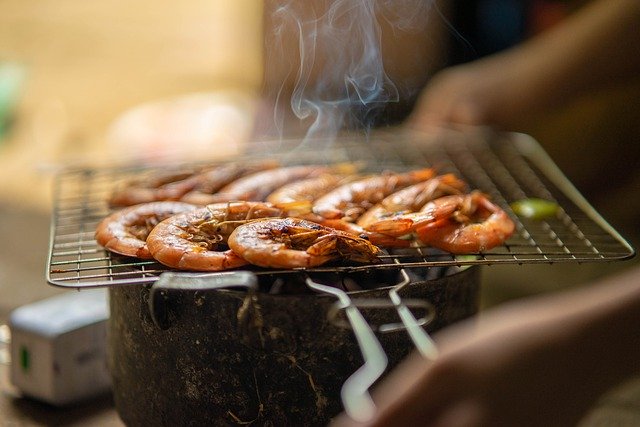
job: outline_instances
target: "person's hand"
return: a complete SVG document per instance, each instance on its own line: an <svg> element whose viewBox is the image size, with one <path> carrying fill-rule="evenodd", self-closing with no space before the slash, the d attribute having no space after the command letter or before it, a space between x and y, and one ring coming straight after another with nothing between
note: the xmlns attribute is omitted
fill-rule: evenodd
<svg viewBox="0 0 640 427"><path fill-rule="evenodd" d="M507 305L480 316L479 320L460 323L444 330L435 337L441 354L431 363L417 355L411 357L392 372L372 394L379 411L370 423L359 424L345 416L336 419L333 426L423 426L454 427L489 426L562 426L575 425L601 394L637 370L637 330L635 326L640 305L639 268L597 287L589 287L561 295L555 295Z"/></svg>
<svg viewBox="0 0 640 427"><path fill-rule="evenodd" d="M627 41L637 39L639 33L640 3L636 0L602 0L591 2L558 25L512 48L470 63L444 70L435 76L425 89L410 120L410 125L420 129L451 123L478 125L490 125L507 130L515 130L534 121L536 114L550 111L580 97L622 82L636 81L640 64L637 45Z"/></svg>
<svg viewBox="0 0 640 427"><path fill-rule="evenodd" d="M569 349L560 330L532 312L528 315L512 310L497 313L477 328L472 324L466 324L448 331L437 339L442 353L432 364L415 355L398 368L375 393L379 411L371 426L436 426L440 427L473 426L573 426L596 397L581 390L580 385L570 379L575 372L573 357L581 357ZM586 380L589 372L584 372Z"/></svg>
<svg viewBox="0 0 640 427"><path fill-rule="evenodd" d="M523 79L527 72L528 58L514 50L443 70L434 77L423 91L419 100L409 121L411 128L426 129L432 126L452 124L475 125L490 125L504 129L518 127L528 115L529 105L535 98L531 96L531 88L523 85Z"/></svg>
<svg viewBox="0 0 640 427"><path fill-rule="evenodd" d="M394 425L471 426L531 426L574 425L596 396L584 395L579 385L571 379L573 356L581 357L568 350L562 334L536 315L524 316L516 311L510 310L498 314L476 329L470 324L451 331L440 339L442 353L439 359L431 365L415 356L404 366L381 394L381 410L374 426Z"/></svg>

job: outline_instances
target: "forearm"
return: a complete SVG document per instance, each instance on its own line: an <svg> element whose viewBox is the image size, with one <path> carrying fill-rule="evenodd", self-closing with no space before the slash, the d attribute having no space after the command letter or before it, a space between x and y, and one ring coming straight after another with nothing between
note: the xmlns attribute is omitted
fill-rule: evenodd
<svg viewBox="0 0 640 427"><path fill-rule="evenodd" d="M579 353L575 356L586 363L584 368L592 371L593 386L611 387L629 376L640 372L640 268L636 268L627 273L607 279L589 289L584 289L578 295L567 321L574 323L577 332L573 340Z"/></svg>
<svg viewBox="0 0 640 427"><path fill-rule="evenodd" d="M392 372L374 393L379 412L370 425L376 427L400 425L481 425L558 426L575 425L602 393L639 370L640 350L640 267L625 274L569 292L512 303L486 313L475 323L463 322L446 329L435 338L440 348L440 356L431 364L415 354ZM353 425L346 417L337 420L336 425Z"/></svg>
<svg viewBox="0 0 640 427"><path fill-rule="evenodd" d="M541 102L546 100L546 105L540 105L541 108L547 108L576 97L587 91L592 91L640 75L640 2L636 0L596 0L571 16L564 23L532 39L518 50L523 66L523 84L530 83L537 88L536 95ZM541 93L546 93L547 97L540 97Z"/></svg>
<svg viewBox="0 0 640 427"><path fill-rule="evenodd" d="M548 375L554 375L573 385L580 384L572 393L576 401L593 401L604 392L626 379L640 372L640 267L635 267L625 273L607 278L599 282L557 295L551 295L532 300L514 304L507 308L507 316L501 316L499 320L512 319L513 325L506 327L526 334L534 353L556 355L549 358Z"/></svg>

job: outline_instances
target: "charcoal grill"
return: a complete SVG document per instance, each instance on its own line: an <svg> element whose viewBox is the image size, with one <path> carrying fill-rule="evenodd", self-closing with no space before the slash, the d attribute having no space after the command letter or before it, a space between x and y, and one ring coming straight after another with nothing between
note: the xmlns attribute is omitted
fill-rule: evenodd
<svg viewBox="0 0 640 427"><path fill-rule="evenodd" d="M367 390L387 368L388 349L383 349L374 331L406 330L409 341L427 358L438 354L424 327L435 314L435 320L427 332L474 313L474 304L443 321L445 310L426 308L420 315L410 290L418 288L409 277L419 273L422 286L453 288L453 278L462 275L476 275L478 265L604 262L628 259L634 256L634 250L587 202L564 176L534 139L524 134L494 132L488 129L476 128L462 130L442 130L433 134L379 131L365 138L344 136L328 146L320 141L274 141L254 143L246 155L233 160L242 163L273 157L285 164L305 164L359 162L367 172L400 171L431 165L443 173L452 172L467 181L470 187L487 193L516 222L516 233L501 246L483 252L454 255L420 246L385 251L379 263L366 265L342 264L303 269L275 270L249 268L233 273L175 275L157 262L135 260L105 252L93 239L95 227L110 211L107 200L114 186L159 166L139 166L92 169L79 168L64 170L56 178L47 279L51 285L72 288L111 287L112 311L120 316L113 324L112 343L116 357L127 359L126 347L136 346L117 335L131 335L140 332L126 329L133 320L122 306L142 317L142 333L152 333L153 339L142 338L146 346L158 350L176 338L172 324L180 325L180 317L196 311L203 288L222 290L214 298L230 298L231 304L224 313L238 322L259 293L273 293L274 283L302 281L300 287L335 299L335 304L324 307L331 324L337 328L348 325L355 334L365 364L347 379L341 377L344 407L353 418L366 419L374 409ZM138 360L128 369L116 368L116 402L122 417L133 424L142 424L151 417L160 423L195 413L188 390L184 394L182 414L172 418L172 411L154 402L139 419L140 400L128 394L144 377L127 383L126 376L135 376L141 366ZM540 198L556 202L560 206L556 215L540 220L520 218L510 208L510 203L527 198ZM401 319L396 323L365 318L361 313L368 308L390 309ZM180 290L196 291L191 308L175 308L170 295ZM314 406L310 423L324 423L337 412L329 403L325 412ZM210 413L206 409L202 419L221 416L230 425L245 419L230 410ZM255 405L263 408L256 371L247 365L254 378L245 386L259 394ZM286 415L276 409L270 419L263 410L254 415L264 421L286 422ZM360 279L372 275L384 284L369 292ZM156 391L142 400L158 402L167 398L158 395L159 384L153 383ZM464 287L462 299L473 300L474 285ZM257 363L272 355L252 357L251 363ZM363 363L350 355L350 367ZM259 305L268 306L273 302L264 296ZM343 337L334 329L330 336ZM161 336L161 330L170 330L169 335ZM331 286L326 285L326 277L331 277ZM247 338L240 333L235 340ZM154 323L157 330L149 332ZM357 298L363 292L367 298Z"/></svg>

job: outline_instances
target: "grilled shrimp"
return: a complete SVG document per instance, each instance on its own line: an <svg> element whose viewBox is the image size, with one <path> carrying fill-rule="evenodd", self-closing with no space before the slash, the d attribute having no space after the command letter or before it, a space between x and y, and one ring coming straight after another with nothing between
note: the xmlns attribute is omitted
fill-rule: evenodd
<svg viewBox="0 0 640 427"><path fill-rule="evenodd" d="M108 203L112 206L123 207L158 201L173 200L177 200L184 194L192 189L196 183L192 178L198 171L195 169L185 169L153 174L148 174L144 177L126 182L117 188L111 196Z"/></svg>
<svg viewBox="0 0 640 427"><path fill-rule="evenodd" d="M329 172L330 168L316 165L314 166L296 166L279 168L258 172L244 176L220 188L217 192L206 197L203 195L199 201L206 204L219 202L243 200L252 201L262 201L271 193L285 184L298 180L315 176Z"/></svg>
<svg viewBox="0 0 640 427"><path fill-rule="evenodd" d="M313 206L313 212L327 219L334 219L341 218L346 221L354 221L363 213L377 203L392 193L410 185L429 179L435 174L434 170L429 168L409 172L401 174L395 173L388 173L381 175L371 176L345 184L333 190L316 200Z"/></svg>
<svg viewBox="0 0 640 427"><path fill-rule="evenodd" d="M195 168L179 170L146 176L125 183L114 192L109 202L113 206L129 206L142 203L167 200L174 201L179 200L194 204L203 204L202 199L198 199L197 195L203 193L211 193L244 175L267 169L277 167L276 162L264 162L249 165L227 164L204 168Z"/></svg>
<svg viewBox="0 0 640 427"><path fill-rule="evenodd" d="M198 181L196 185L192 189L182 196L180 200L186 202L199 205L206 205L212 202L212 195L225 186L242 177L259 172L276 168L279 165L273 161L260 162L260 163L245 165L234 164L222 165L203 172L197 175Z"/></svg>
<svg viewBox="0 0 640 427"><path fill-rule="evenodd" d="M311 212L312 201L342 184L354 180L354 176L323 174L323 175L284 185L267 197L267 201L275 205L289 209L290 216L304 219L360 237L365 238L377 246L388 247L405 247L409 245L408 240L402 240L381 234L369 232L355 224L338 219L326 219Z"/></svg>
<svg viewBox="0 0 640 427"><path fill-rule="evenodd" d="M368 210L361 216L357 219L357 224L365 229L372 224L394 214L414 212L418 211L428 202L443 196L453 194L460 194L466 189L466 183L452 174L445 174L428 179L400 190L386 197L379 203Z"/></svg>
<svg viewBox="0 0 640 427"><path fill-rule="evenodd" d="M359 262L371 262L377 260L378 248L362 238L301 219L293 218L280 218L253 221L237 227L231 234L228 241L230 248L240 256L253 264L264 267L285 268L314 267L336 259L347 259Z"/></svg>
<svg viewBox="0 0 640 427"><path fill-rule="evenodd" d="M418 237L425 244L456 254L485 251L502 244L512 235L515 229L515 225L504 210L490 201L487 196L479 192L474 192L464 196L447 196L456 199L435 204L439 199L425 206L427 211L442 209L444 215L434 214L439 219L417 226L415 230ZM452 203L456 205L452 213L447 216L445 212L450 211Z"/></svg>
<svg viewBox="0 0 640 427"><path fill-rule="evenodd" d="M151 255L162 264L178 269L202 271L218 271L241 266L247 264L244 260L226 247L228 237L237 226L251 219L279 216L283 216L283 210L277 208L270 204L261 202L228 202L212 204L183 214L173 216L158 224L148 236L147 243Z"/></svg>
<svg viewBox="0 0 640 427"><path fill-rule="evenodd" d="M311 212L312 201L349 180L354 180L354 176L345 176L325 174L320 176L303 180L285 185L268 196L267 201L279 206L288 208L291 216L304 219L346 232L369 240L376 245L386 247L408 247L409 241L401 240L377 233L371 233L355 224L338 219L327 219Z"/></svg>
<svg viewBox="0 0 640 427"><path fill-rule="evenodd" d="M297 181L286 184L272 192L266 199L266 201L277 205L290 204L304 204L308 203L311 207L311 202L331 190L344 183L348 178L344 176L331 174L326 173L318 176Z"/></svg>
<svg viewBox="0 0 640 427"><path fill-rule="evenodd" d="M151 230L161 221L175 214L186 212L196 209L196 206L180 202L153 202L127 207L113 213L104 219L98 224L95 234L96 241L108 250L119 254L146 259L152 258L147 246L146 240Z"/></svg>

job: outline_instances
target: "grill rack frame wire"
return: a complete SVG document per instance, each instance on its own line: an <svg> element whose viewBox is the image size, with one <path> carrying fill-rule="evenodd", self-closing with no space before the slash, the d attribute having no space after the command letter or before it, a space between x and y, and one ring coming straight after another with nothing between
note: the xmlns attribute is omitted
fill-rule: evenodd
<svg viewBox="0 0 640 427"><path fill-rule="evenodd" d="M470 187L485 192L509 214L516 224L516 232L504 245L479 253L454 255L424 247L384 251L378 264L358 265L330 265L305 269L273 270L248 268L256 274L281 275L307 273L339 273L347 275L364 271L474 265L575 263L617 261L633 258L635 251L624 238L603 219L570 182L536 141L528 135L516 133L499 133L483 128L468 130L443 130L434 134L422 134L394 131L379 131L365 139L361 137L341 137L329 147L319 145L317 141L270 141L253 143L250 150L232 161L252 162L267 158L279 160L284 164L305 164L358 162L365 165L366 172L380 173L386 170L406 170L433 165L441 173L452 172L468 182ZM156 165L88 168L67 168L58 173L54 182L54 203L50 231L50 241L46 278L50 285L72 288L102 287L154 283L167 268L153 261L138 260L112 254L97 245L93 237L95 226L111 211L106 200L117 183L163 167ZM530 220L518 217L509 206L511 202L532 197L555 201L560 207L555 217L543 220Z"/></svg>

